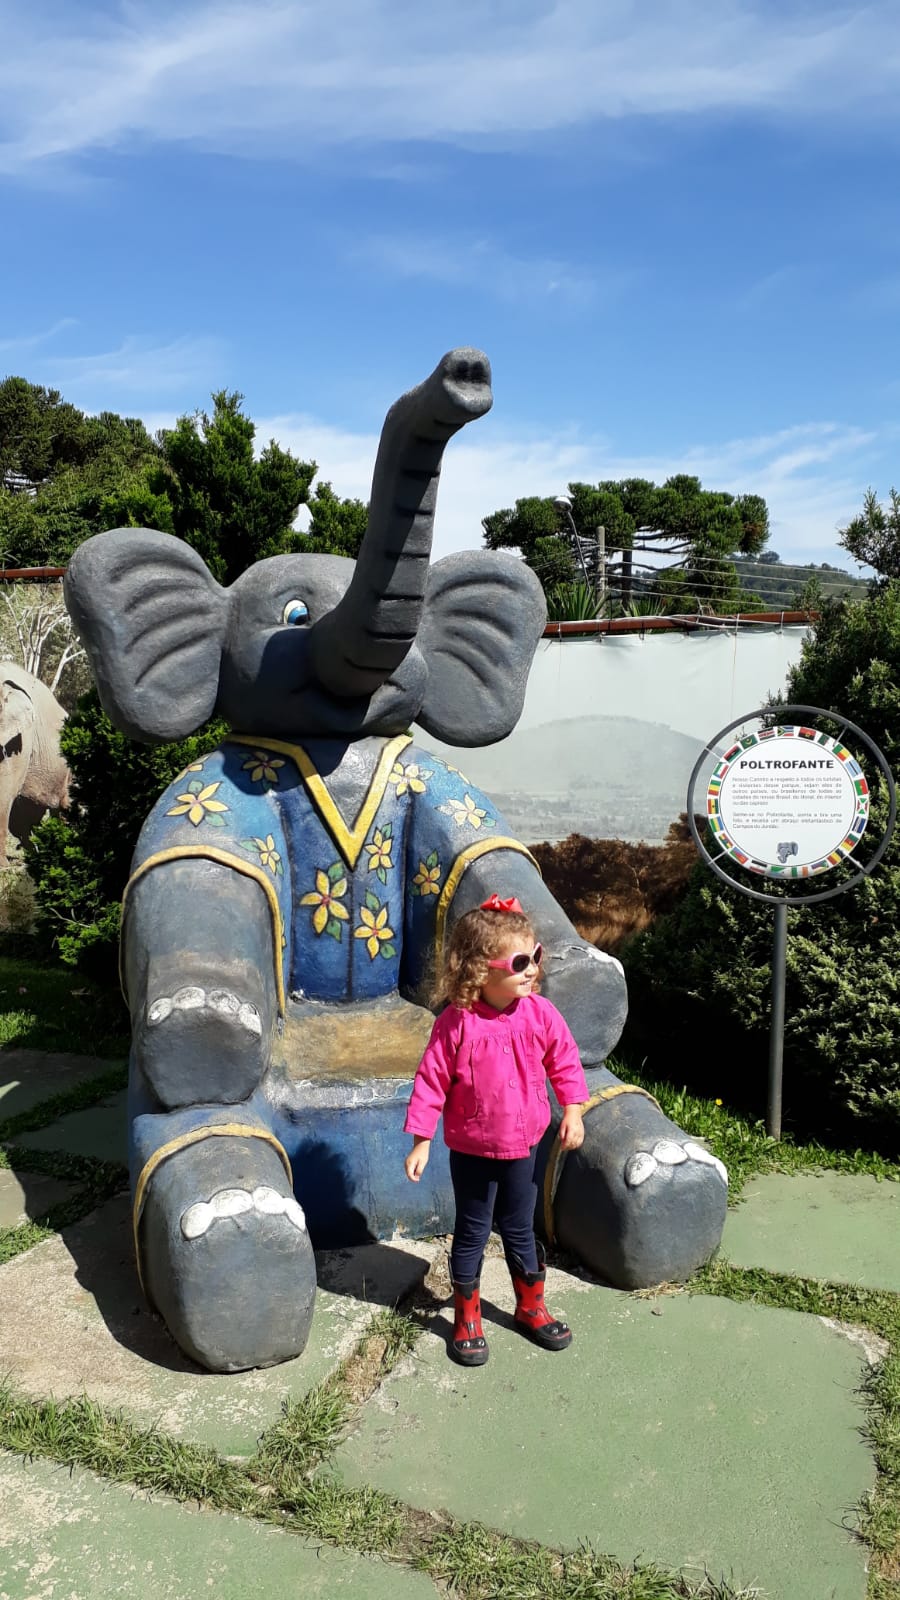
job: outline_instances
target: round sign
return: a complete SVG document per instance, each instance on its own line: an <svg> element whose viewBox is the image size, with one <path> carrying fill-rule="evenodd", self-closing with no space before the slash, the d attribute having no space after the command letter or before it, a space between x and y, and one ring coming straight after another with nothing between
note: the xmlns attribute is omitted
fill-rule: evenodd
<svg viewBox="0 0 900 1600"><path fill-rule="evenodd" d="M830 870L853 851L863 834L868 820L869 790L861 768L844 745L811 727L777 726L741 738L725 752L711 776L707 792L707 820L721 850L747 870L772 877L801 878Z"/></svg>

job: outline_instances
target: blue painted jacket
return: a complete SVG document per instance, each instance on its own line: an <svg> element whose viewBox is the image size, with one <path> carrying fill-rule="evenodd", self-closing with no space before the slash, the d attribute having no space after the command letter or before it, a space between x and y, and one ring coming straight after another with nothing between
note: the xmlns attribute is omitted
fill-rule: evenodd
<svg viewBox="0 0 900 1600"><path fill-rule="evenodd" d="M194 856L217 861L257 880L266 897L274 925L279 1001L283 1012L286 996L339 1002L375 998L402 987L414 991L423 980L433 948L440 945L452 896L470 862L493 850L528 851L508 833L496 807L454 767L415 744L407 734L383 741L364 800L352 822L342 815L316 765L329 752L333 766L334 741L307 740L303 744L234 735L178 776L160 798L141 830L129 885L169 861Z"/></svg>

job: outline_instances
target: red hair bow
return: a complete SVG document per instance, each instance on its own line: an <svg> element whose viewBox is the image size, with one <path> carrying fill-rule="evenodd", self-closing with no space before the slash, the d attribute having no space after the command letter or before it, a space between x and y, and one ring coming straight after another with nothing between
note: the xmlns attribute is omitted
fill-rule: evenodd
<svg viewBox="0 0 900 1600"><path fill-rule="evenodd" d="M517 898L513 897L502 901L497 894L493 893L486 901L481 904L481 909L509 913L524 914L523 909Z"/></svg>

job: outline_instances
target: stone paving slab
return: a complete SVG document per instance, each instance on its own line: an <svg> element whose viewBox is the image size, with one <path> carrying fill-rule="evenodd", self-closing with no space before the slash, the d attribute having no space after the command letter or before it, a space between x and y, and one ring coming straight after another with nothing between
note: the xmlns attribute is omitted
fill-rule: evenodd
<svg viewBox="0 0 900 1600"><path fill-rule="evenodd" d="M83 1111L72 1113L38 1131L17 1136L16 1143L22 1146L49 1151L61 1151L71 1154L127 1164L128 1157L127 1138L127 1090L123 1089Z"/></svg>
<svg viewBox="0 0 900 1600"><path fill-rule="evenodd" d="M0 1228L9 1228L43 1216L51 1206L75 1192L75 1185L45 1175L22 1172L18 1174L10 1169L0 1168Z"/></svg>
<svg viewBox="0 0 900 1600"><path fill-rule="evenodd" d="M320 1258L320 1287L309 1344L300 1359L282 1365L233 1375L215 1375L201 1370L180 1352L161 1321L146 1305L135 1271L129 1198L121 1195L70 1228L0 1267L0 1370L16 1387L37 1398L85 1393L108 1408L121 1408L143 1425L154 1425L181 1438L208 1443L226 1455L251 1455L261 1432L279 1417L283 1400L300 1397L325 1378L353 1348L379 1306L393 1304L421 1280L428 1263L406 1246L373 1245L357 1252L332 1252Z"/></svg>
<svg viewBox="0 0 900 1600"><path fill-rule="evenodd" d="M308 1542L292 1534L239 1517L192 1509L117 1485L39 1459L28 1463L0 1452L0 1600L149 1600L193 1600L204 1593L216 1600L301 1596L310 1600L434 1600L436 1590L426 1577L374 1559Z"/></svg>
<svg viewBox="0 0 900 1600"><path fill-rule="evenodd" d="M669 1567L757 1584L769 1600L864 1600L866 1551L841 1526L862 1495L875 1484L874 1461L859 1432L865 1416L857 1393L864 1359L848 1340L810 1316L683 1294L639 1299L558 1275L548 1282L548 1303L568 1319L576 1337L569 1351L548 1354L530 1345L511 1325L512 1300L501 1262L488 1262L483 1279L491 1354L487 1367L468 1371L448 1361L444 1342L451 1319L444 1313L366 1405L357 1428L339 1448L334 1463L350 1483L368 1483L429 1509L445 1508L520 1536L570 1548L583 1539L625 1563L640 1556Z"/></svg>
<svg viewBox="0 0 900 1600"><path fill-rule="evenodd" d="M19 1049L0 1051L0 1119L15 1116L54 1096L69 1091L81 1083L109 1072L116 1064L113 1060L87 1056Z"/></svg>
<svg viewBox="0 0 900 1600"><path fill-rule="evenodd" d="M880 1181L868 1176L825 1171L817 1173L763 1175L750 1181L742 1191L742 1203L728 1210L721 1252L732 1264L900 1292L900 1182Z"/></svg>

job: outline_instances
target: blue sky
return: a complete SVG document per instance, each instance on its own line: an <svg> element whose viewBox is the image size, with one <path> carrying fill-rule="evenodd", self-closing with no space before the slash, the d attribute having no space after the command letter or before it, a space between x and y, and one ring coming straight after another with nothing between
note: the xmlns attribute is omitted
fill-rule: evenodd
<svg viewBox="0 0 900 1600"><path fill-rule="evenodd" d="M456 343L481 345L494 364L495 410L452 444L443 474L435 553L481 544L480 517L523 494L558 494L569 480L694 471L711 487L764 493L781 557L852 564L834 540L871 483L882 496L900 477L900 215L897 200L900 17L894 0L868 5L749 0L462 0L440 7L395 0L86 3L0 0L0 204L0 370L55 386L80 406L142 415L152 426L204 405L215 387L240 388L261 432L314 459L339 492L366 496L384 410Z"/></svg>

